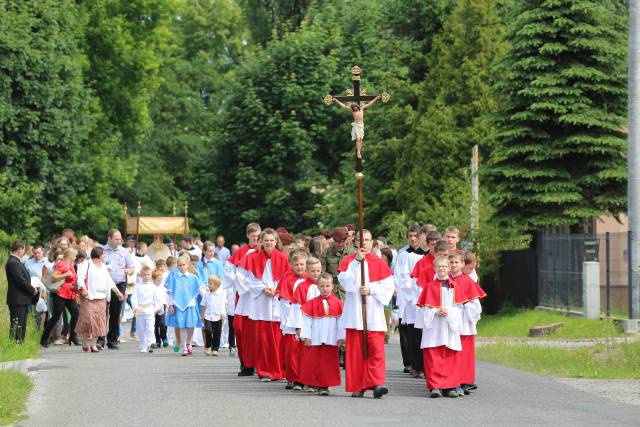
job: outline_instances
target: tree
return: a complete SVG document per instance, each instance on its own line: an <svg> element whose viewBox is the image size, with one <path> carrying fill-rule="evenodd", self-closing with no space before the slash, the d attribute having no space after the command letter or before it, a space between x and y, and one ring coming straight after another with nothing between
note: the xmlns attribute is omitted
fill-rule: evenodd
<svg viewBox="0 0 640 427"><path fill-rule="evenodd" d="M0 185L2 213L0 228L3 236L36 238L42 233L59 232L59 227L73 223L77 215L82 215L83 200L96 208L102 208L106 202L103 194L82 194L80 186L94 182L95 174L90 165L100 157L90 158L86 155L94 150L90 137L94 131L98 116L95 98L85 89L82 72L83 56L79 46L80 40L76 29L81 27L74 1L58 1L24 2L13 1L5 2L0 6L0 169Z"/></svg>
<svg viewBox="0 0 640 427"><path fill-rule="evenodd" d="M318 171L327 167L321 160L334 140L330 126L330 110L319 106L323 96L329 92L336 75L336 62L331 50L333 37L320 27L312 25L305 30L285 35L282 40L274 41L264 50L247 58L234 79L227 80L228 89L219 132L210 151L203 159L208 168L202 170L197 187L202 201L209 206L218 226L232 237L241 238L246 222L254 221L273 226L283 225L292 229L302 229L309 223L300 213L312 208L315 197L309 190L319 175Z"/></svg>
<svg viewBox="0 0 640 427"><path fill-rule="evenodd" d="M491 89L496 78L491 67L505 54L506 46L503 40L503 29L497 14L495 0L460 0L445 21L442 32L435 37L427 62L429 71L420 87L421 96L412 131L406 138L396 164L396 191L399 204L412 218L420 210L433 203L441 203L452 196L444 191L447 182L458 169L467 167L472 146L483 142L485 151L492 150L492 144L486 139L493 129L486 117L498 109L498 100Z"/></svg>
<svg viewBox="0 0 640 427"><path fill-rule="evenodd" d="M625 139L624 130L626 100L625 33L620 27L626 16L612 13L620 5L591 0L520 1L506 39L511 42L511 49L498 70L500 80L496 90L507 99L495 121L497 128L494 137L498 142L490 171L495 184L493 199L502 218L511 218L530 230L563 225L580 228L585 220L596 216L616 214L624 210L626 201Z"/></svg>

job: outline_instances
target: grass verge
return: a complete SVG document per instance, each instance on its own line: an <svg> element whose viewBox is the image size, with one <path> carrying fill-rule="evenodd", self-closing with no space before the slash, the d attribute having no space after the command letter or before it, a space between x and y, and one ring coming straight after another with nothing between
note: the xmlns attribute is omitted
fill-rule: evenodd
<svg viewBox="0 0 640 427"><path fill-rule="evenodd" d="M619 337L623 335L622 329L609 320L591 320L582 318L568 317L561 314L532 310L511 308L502 311L496 315L483 315L478 324L478 336L483 337L527 337L529 328L536 326L543 326L563 321L564 327L542 338L551 339L559 338L566 339L579 339Z"/></svg>
<svg viewBox="0 0 640 427"><path fill-rule="evenodd" d="M476 352L478 358L491 362L534 373L543 374L559 377L576 378L609 379L640 379L640 342L612 344L600 344L588 347L574 348L544 347L532 345L510 344L494 344L477 347Z"/></svg>
<svg viewBox="0 0 640 427"><path fill-rule="evenodd" d="M27 375L13 371L0 371L0 425L8 425L25 418L24 412L26 408L26 402L32 387L31 381Z"/></svg>
<svg viewBox="0 0 640 427"><path fill-rule="evenodd" d="M9 336L9 311L6 303L7 283L5 267L7 256L6 251L0 251L0 362L33 358L37 356L39 351L39 331L36 330L35 323L35 319L33 315L28 316L27 331L24 344L17 345Z"/></svg>

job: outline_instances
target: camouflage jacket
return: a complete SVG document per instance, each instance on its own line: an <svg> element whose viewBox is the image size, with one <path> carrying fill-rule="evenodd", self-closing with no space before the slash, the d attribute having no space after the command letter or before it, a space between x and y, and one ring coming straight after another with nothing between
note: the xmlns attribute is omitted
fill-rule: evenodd
<svg viewBox="0 0 640 427"><path fill-rule="evenodd" d="M356 251L355 247L346 247L341 250L336 250L335 243L332 243L330 247L325 250L320 258L323 273L324 271L332 275L334 280L334 293L339 299L344 300L344 291L340 285L337 278L338 276L338 268L344 257L355 253Z"/></svg>

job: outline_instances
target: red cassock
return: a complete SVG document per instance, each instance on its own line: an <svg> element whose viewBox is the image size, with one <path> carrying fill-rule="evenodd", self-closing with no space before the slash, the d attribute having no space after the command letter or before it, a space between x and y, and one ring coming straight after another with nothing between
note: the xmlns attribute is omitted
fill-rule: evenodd
<svg viewBox="0 0 640 427"><path fill-rule="evenodd" d="M300 342L295 334L284 334L281 340L283 363L285 371L285 377L288 382L300 382L299 377L299 352ZM279 283L275 294L282 300L287 300L291 304L293 297L295 283L302 278L306 278L306 272L303 276L299 276L289 269L288 271ZM281 317L281 323L287 320Z"/></svg>
<svg viewBox="0 0 640 427"><path fill-rule="evenodd" d="M462 351L456 353L456 366L461 384L475 384L475 335L461 335L460 338L461 339ZM475 281L465 274L462 274L452 279L455 283L456 289L460 289L461 293L465 295L465 303L476 298L480 299L486 296L485 292Z"/></svg>
<svg viewBox="0 0 640 427"><path fill-rule="evenodd" d="M245 337L244 330L244 326L248 319L245 315L235 314L234 317L233 327L236 340L236 345L239 359L243 367L247 367L248 368L253 367L253 364L248 364L247 360L245 360L245 347L244 341ZM226 260L237 267L239 267L243 259L249 250L253 249L257 249L257 246L244 245ZM236 297L235 302L237 306L239 295L236 291Z"/></svg>
<svg viewBox="0 0 640 427"><path fill-rule="evenodd" d="M323 344L306 346L304 352L305 357L300 370L300 382L307 385L315 387L332 387L341 385L338 345ZM321 319L325 317L337 318L341 316L343 308L343 303L336 297L332 293L328 296L320 296L313 299L302 305L301 309L304 315L316 319ZM335 325L335 335L339 334L337 322ZM314 326L320 326L318 322L314 322ZM327 306L323 305L326 300Z"/></svg>
<svg viewBox="0 0 640 427"><path fill-rule="evenodd" d="M255 320L245 318L243 325L245 352L245 359L255 367L258 375L262 377L269 377L273 380L285 378L281 352L281 337L280 325L279 321ZM262 250L248 254L242 259L241 267L249 272L257 279L262 279L267 261L271 260L271 272L273 281L276 285L282 279L289 268L287 255L274 248L269 255Z"/></svg>
<svg viewBox="0 0 640 427"><path fill-rule="evenodd" d="M367 331L367 342L368 358L364 359L363 354L364 338L362 330L347 328L346 333L345 374L346 379L345 390L349 392L361 392L384 384L386 379L386 362L384 348L384 331ZM366 255L369 283L377 282L392 276L392 272L388 265L380 258L370 253ZM347 270L350 264L355 259L356 253L345 257L337 270L343 272Z"/></svg>
<svg viewBox="0 0 640 427"><path fill-rule="evenodd" d="M459 387L461 383L460 378L460 372L459 359L460 351L453 350L446 346L443 345L436 347L423 348L423 356L427 386L430 389L447 389ZM444 281L439 279L426 281L427 276L423 274L417 278L423 289L416 305L419 307L438 308L442 307L442 286ZM456 286L456 282L451 279L446 279L449 287L454 289L454 304L462 304L468 301L462 287Z"/></svg>
<svg viewBox="0 0 640 427"><path fill-rule="evenodd" d="M286 356L287 362L287 366L286 377L288 381L306 384L300 379L301 371L301 366L306 359L307 347L305 347L304 342L298 339L296 335L285 335L285 339L289 350ZM296 304L303 305L307 303L308 292L310 287L317 284L316 282L308 278L306 278L303 282L299 284L290 299L291 305Z"/></svg>

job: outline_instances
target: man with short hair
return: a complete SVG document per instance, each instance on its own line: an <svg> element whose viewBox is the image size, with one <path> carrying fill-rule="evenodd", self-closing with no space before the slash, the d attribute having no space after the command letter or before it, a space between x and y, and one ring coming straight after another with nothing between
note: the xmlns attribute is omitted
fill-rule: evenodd
<svg viewBox="0 0 640 427"><path fill-rule="evenodd" d="M198 246L194 245L193 238L189 235L184 235L181 241L181 245L183 249L187 251L190 255L196 255L199 261L202 257L202 251Z"/></svg>
<svg viewBox="0 0 640 427"><path fill-rule="evenodd" d="M19 261L25 252L25 245L23 240L14 240L11 245L11 253L6 265L6 273L8 285L7 292L7 304L9 308L10 318L10 336L18 343L23 343L25 336L28 311L30 305L34 303L34 298L38 293L38 289L31 286L31 281L29 273L24 265Z"/></svg>
<svg viewBox="0 0 640 427"><path fill-rule="evenodd" d="M346 379L345 390L352 393L352 397L363 397L366 390L373 390L373 398L380 398L389 391L384 385L386 378L386 368L384 348L384 334L387 330L384 308L390 301L394 292L393 274L386 262L372 254L373 241L369 230L363 230L363 244L356 254L345 257L340 265L338 278L345 291L345 301L341 321L340 338L346 339ZM366 298L367 344L368 358L363 357L363 336L362 297ZM365 271L365 284L361 283L361 269L363 262Z"/></svg>
<svg viewBox="0 0 640 427"><path fill-rule="evenodd" d="M111 229L108 233L108 239L107 243L104 247L105 260L109 273L117 288L122 295L126 295L126 276L135 273L135 267L132 255L128 250L122 246L122 235L118 229ZM112 289L111 294L111 300L109 304L109 325L107 339L107 346L111 349L118 349L119 330L121 310L123 302L119 300L117 295ZM99 338L99 345L104 345L104 337Z"/></svg>
<svg viewBox="0 0 640 427"><path fill-rule="evenodd" d="M42 281L42 277L43 267L46 266L49 268L49 264L46 259L43 246L40 244L35 244L33 247L33 257L28 260L25 264L26 269L29 273L30 277L36 277Z"/></svg>
<svg viewBox="0 0 640 427"><path fill-rule="evenodd" d="M216 239L216 243L215 250L218 260L224 265L224 263L231 255L229 249L224 246L225 244L225 237L222 235L218 235Z"/></svg>
<svg viewBox="0 0 640 427"><path fill-rule="evenodd" d="M348 231L346 227L336 227L333 231L332 235L333 241L329 247L323 252L320 258L322 271L333 275L334 293L340 300L344 300L345 293L344 290L338 282L338 268L344 257L352 254L356 252L356 249L352 246L347 246L348 238Z"/></svg>

